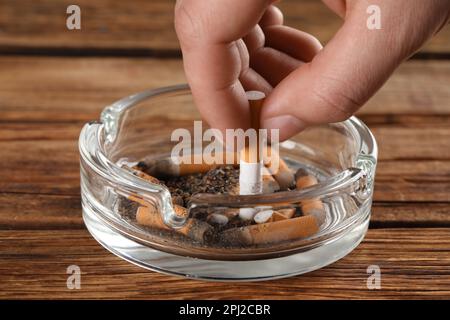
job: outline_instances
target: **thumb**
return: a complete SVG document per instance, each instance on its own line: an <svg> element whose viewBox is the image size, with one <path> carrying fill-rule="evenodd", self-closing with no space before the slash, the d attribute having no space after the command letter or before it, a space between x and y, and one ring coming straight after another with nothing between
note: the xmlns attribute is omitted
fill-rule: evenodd
<svg viewBox="0 0 450 320"><path fill-rule="evenodd" d="M310 125L342 121L348 118L370 98L382 85L400 63L416 50L428 38L433 34L440 25L439 20L435 27L430 25L430 21L437 20L435 12L434 18L415 17L411 12L409 19L405 19L399 24L398 16L401 11L408 17L408 13L403 12L408 8L403 1L378 1L383 16L382 29L370 30L367 25L367 15L368 2L364 1L357 1L353 8L348 9L346 21L340 30L324 49L309 63L303 65L288 76L275 88L266 100L262 112L261 118L262 126L268 129L280 129L280 139L285 140ZM416 12L424 12L415 8Z"/></svg>

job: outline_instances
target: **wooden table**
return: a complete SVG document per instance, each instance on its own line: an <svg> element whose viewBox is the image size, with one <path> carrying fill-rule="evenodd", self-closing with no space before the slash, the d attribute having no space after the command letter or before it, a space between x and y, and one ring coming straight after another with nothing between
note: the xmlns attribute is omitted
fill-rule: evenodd
<svg viewBox="0 0 450 320"><path fill-rule="evenodd" d="M269 282L228 284L188 280L146 271L113 256L93 240L84 227L81 216L77 139L83 123L98 118L103 107L124 96L146 89L184 82L180 53L172 25L173 0L136 1L78 0L82 13L82 31L69 31L65 28L66 10L71 1L31 0L0 0L0 294L0 298L203 298L302 299L337 298L450 298L450 27L446 28L411 60L403 64L384 87L358 114L375 133L380 148L371 226L364 242L350 255L330 266L302 276ZM325 43L340 25L340 21L315 0L284 0L279 4L286 11L287 23L313 33ZM66 286L68 265L78 265L82 270L81 290L68 290ZM368 265L380 265L382 276L380 290L369 290L366 285Z"/></svg>

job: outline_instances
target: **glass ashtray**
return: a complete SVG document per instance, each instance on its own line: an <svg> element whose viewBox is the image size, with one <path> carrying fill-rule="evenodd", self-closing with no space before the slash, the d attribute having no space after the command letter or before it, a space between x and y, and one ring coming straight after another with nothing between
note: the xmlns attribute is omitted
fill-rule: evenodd
<svg viewBox="0 0 450 320"><path fill-rule="evenodd" d="M316 183L303 188L258 195L241 195L221 193L199 193L192 196L183 213L179 212L168 188L163 184L153 182L128 169L143 161L153 162L170 158L171 152L178 142L171 134L180 127L191 133L189 142L196 146L205 145L203 137L196 132L196 121L201 119L187 85L179 85L142 92L117 101L103 110L99 121L92 121L83 127L79 141L83 219L90 233L103 246L114 254L141 267L160 272L207 280L251 281L287 277L312 271L332 263L348 254L362 241L369 224L377 156L376 141L367 127L355 116L343 122L313 127L279 144L279 155L291 170L304 173L316 179ZM262 226L237 225L233 230L222 230L208 220L211 215L224 215L236 220L236 213L247 211L289 212L293 218L289 220L267 222ZM137 211L152 208L150 219L158 219L162 222L157 228L137 222ZM305 215L308 206L320 203L320 214ZM315 232L306 232L298 227L305 223L313 223ZM202 132L208 128L203 123ZM207 218L199 222L199 217Z"/></svg>

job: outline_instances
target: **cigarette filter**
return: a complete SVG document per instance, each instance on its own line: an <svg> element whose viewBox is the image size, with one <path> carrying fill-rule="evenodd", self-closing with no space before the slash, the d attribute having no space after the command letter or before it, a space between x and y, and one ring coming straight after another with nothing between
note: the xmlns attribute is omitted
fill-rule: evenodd
<svg viewBox="0 0 450 320"><path fill-rule="evenodd" d="M320 226L325 220L326 214L324 204L320 199L316 198L302 201L301 204L302 212L306 215L315 216L317 219ZM304 169L301 168L297 170L295 175L296 185L296 189L301 189L309 187L314 185L318 183L318 181L316 177L310 174Z"/></svg>
<svg viewBox="0 0 450 320"><path fill-rule="evenodd" d="M268 169L267 168L263 166L262 169L262 175L263 173L262 180L262 192L263 194L272 193L280 190L280 187L278 183L270 173Z"/></svg>
<svg viewBox="0 0 450 320"><path fill-rule="evenodd" d="M278 221L252 225L244 227L229 229L223 232L221 235L223 242L235 245L254 245L271 243L304 238L308 237L316 233L319 229L316 218L313 216L304 216L295 218L282 220Z"/></svg>
<svg viewBox="0 0 450 320"><path fill-rule="evenodd" d="M270 146L266 149L264 161L264 164L269 171L277 182L282 190L286 190L290 187L294 185L294 173L280 156L279 153L272 147Z"/></svg>
<svg viewBox="0 0 450 320"><path fill-rule="evenodd" d="M136 215L136 219L139 224L150 227L160 229L173 231L184 235L190 238L199 242L204 242L206 237L207 233L211 231L211 226L207 223L201 221L197 219L190 218L187 222L183 227L177 229L168 227L163 221L161 216L159 212L152 206L142 206L138 208ZM187 209L179 206L174 206L175 210L182 211L187 211Z"/></svg>
<svg viewBox="0 0 450 320"><path fill-rule="evenodd" d="M229 153L223 153L222 158L223 160L219 163L208 163L204 162L200 163L194 163L193 158L194 157L188 156L181 158L179 162L174 162L172 158L156 159L150 161L145 163L146 167L146 171L150 173L155 176L162 177L173 177L180 176L197 173L205 173L215 168L220 165L227 164L238 165L238 157L236 153ZM226 159L232 159L234 163L226 163ZM221 156L219 154L218 158Z"/></svg>

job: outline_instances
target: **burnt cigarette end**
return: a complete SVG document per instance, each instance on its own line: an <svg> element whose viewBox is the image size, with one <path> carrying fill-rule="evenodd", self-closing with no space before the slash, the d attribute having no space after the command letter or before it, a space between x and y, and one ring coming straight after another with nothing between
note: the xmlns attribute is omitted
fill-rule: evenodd
<svg viewBox="0 0 450 320"><path fill-rule="evenodd" d="M264 164L278 184L281 190L287 190L295 185L295 174L283 159L282 159L280 155L273 147L269 146L266 150L266 156L264 159ZM276 166L273 164L279 164Z"/></svg>
<svg viewBox="0 0 450 320"><path fill-rule="evenodd" d="M177 229L168 227L164 222L160 214L156 208L151 206L142 206L137 209L136 218L138 224L148 227L153 228L171 231L179 233L191 239L201 243L205 242L209 232L211 232L212 227L208 223L193 218L189 219L186 224L182 227ZM186 208L175 206L175 211L180 214L184 214L188 211Z"/></svg>
<svg viewBox="0 0 450 320"><path fill-rule="evenodd" d="M318 227L321 227L324 223L326 219L326 213L324 209L310 209L312 210L308 211L308 215L311 216L315 217L317 221Z"/></svg>
<svg viewBox="0 0 450 320"><path fill-rule="evenodd" d="M295 181L296 187L297 189L301 189L309 187L314 185L318 183L318 182L317 178L313 175L308 173L305 169L301 168L300 167L295 174Z"/></svg>
<svg viewBox="0 0 450 320"><path fill-rule="evenodd" d="M257 245L296 240L306 238L311 236L318 232L319 226L316 217L311 215L312 216L305 216L289 219L282 220L274 222L270 222L237 228L229 229L221 233L221 241L226 244L233 245Z"/></svg>
<svg viewBox="0 0 450 320"><path fill-rule="evenodd" d="M139 168L141 167L135 166L131 168L131 170L133 173L135 175L151 183L155 184L162 185L161 181L158 179L146 173Z"/></svg>
<svg viewBox="0 0 450 320"><path fill-rule="evenodd" d="M281 215L286 219L288 219L293 218L296 212L296 209L294 208L288 208L284 209L278 209L276 212Z"/></svg>
<svg viewBox="0 0 450 320"><path fill-rule="evenodd" d="M326 212L325 207L322 201L318 198L314 198L312 199L305 200L300 203L302 211L305 216L314 216L317 220L318 225L319 227L325 222L326 218ZM297 189L302 189L315 185L319 182L316 177L310 174L304 169L300 167L295 174L296 186Z"/></svg>
<svg viewBox="0 0 450 320"><path fill-rule="evenodd" d="M299 168L296 172L295 174L295 178L296 180L302 177L308 176L309 175L307 171L303 168Z"/></svg>

